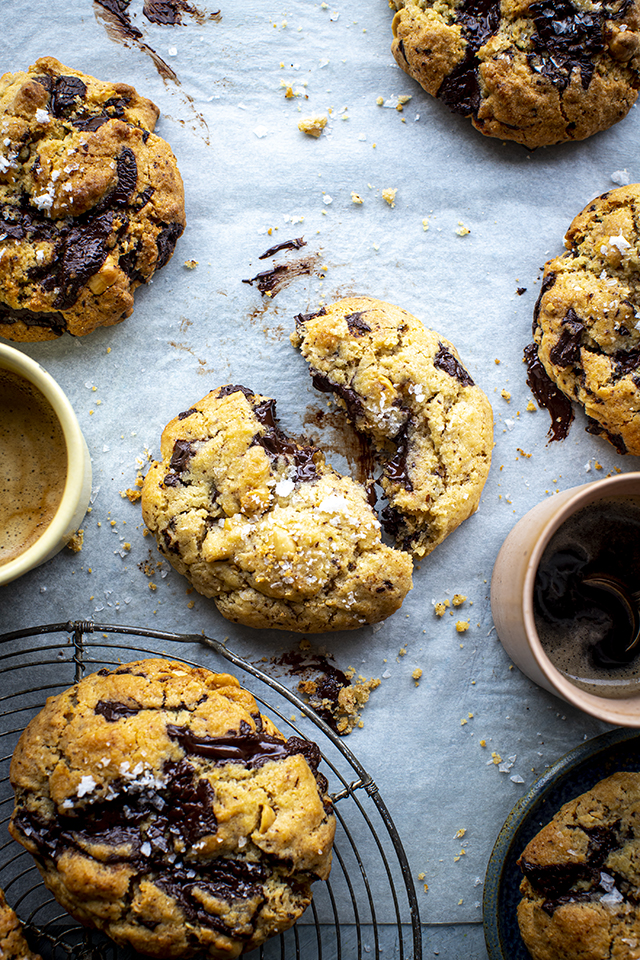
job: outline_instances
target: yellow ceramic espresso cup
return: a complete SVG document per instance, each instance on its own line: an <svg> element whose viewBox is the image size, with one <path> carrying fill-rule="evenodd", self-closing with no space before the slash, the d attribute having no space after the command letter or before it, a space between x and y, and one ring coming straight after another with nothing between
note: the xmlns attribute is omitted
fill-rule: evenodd
<svg viewBox="0 0 640 960"><path fill-rule="evenodd" d="M92 476L90 455L72 406L59 385L37 362L13 347L0 344L0 587L48 560L67 544L82 522L89 502Z"/></svg>

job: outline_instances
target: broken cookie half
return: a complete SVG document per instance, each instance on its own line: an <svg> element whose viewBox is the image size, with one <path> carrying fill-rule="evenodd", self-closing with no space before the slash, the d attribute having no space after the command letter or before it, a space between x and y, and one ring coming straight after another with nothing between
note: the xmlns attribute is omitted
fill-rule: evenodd
<svg viewBox="0 0 640 960"><path fill-rule="evenodd" d="M402 308L368 297L345 298L315 314L298 315L292 341L307 359L315 388L333 394L357 429L370 440L382 471L379 483L388 502L381 515L385 527L400 547L419 558L428 554L477 509L490 466L493 441L493 418L491 404L463 366L453 345Z"/></svg>
<svg viewBox="0 0 640 960"><path fill-rule="evenodd" d="M412 562L409 555L382 543L381 526L361 484L332 470L319 449L298 443L282 432L275 421L275 401L237 385L226 385L214 391L172 420L162 433L161 461L153 463L145 479L142 494L143 518L166 558L201 594L213 598L223 617L248 626L311 633L352 629L384 620L399 608L412 585Z"/></svg>

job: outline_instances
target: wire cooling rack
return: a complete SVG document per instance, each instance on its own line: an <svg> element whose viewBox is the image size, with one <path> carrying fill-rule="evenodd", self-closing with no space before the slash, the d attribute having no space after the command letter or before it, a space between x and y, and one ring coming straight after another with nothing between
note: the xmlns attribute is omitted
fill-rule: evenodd
<svg viewBox="0 0 640 960"><path fill-rule="evenodd" d="M9 765L17 740L28 721L43 707L45 700L99 669L148 656L167 656L193 666L227 670L220 657L244 673L239 680L251 691L262 709L286 736L295 735L315 740L323 755L322 771L328 779L337 822L332 871L328 881L315 883L313 903L294 927L248 955L247 960L369 960L384 956L385 960L422 960L420 921L416 894L403 846L376 784L341 739L295 694L217 641L202 635L166 633L142 628L95 624L87 620L40 626L0 636L0 885L24 924L30 945L48 960L134 960L139 954L117 946L103 934L81 927L59 907L44 886L31 856L9 837L7 827L13 806L13 795L9 781ZM387 917L390 905L395 923L379 920L382 906ZM144 638L154 642L152 649L144 645ZM291 714L292 706L300 715L299 721Z"/></svg>

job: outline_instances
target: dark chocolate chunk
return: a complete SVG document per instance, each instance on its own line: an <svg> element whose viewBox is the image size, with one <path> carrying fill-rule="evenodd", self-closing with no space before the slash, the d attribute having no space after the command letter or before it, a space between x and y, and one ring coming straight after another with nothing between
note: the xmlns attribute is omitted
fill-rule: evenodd
<svg viewBox="0 0 640 960"><path fill-rule="evenodd" d="M593 58L605 50L605 38L604 34L606 11L601 8L586 12L579 12L569 0L545 0L530 5L529 12L536 28L530 38L535 53L528 57L531 68L545 76L562 91L570 81L573 70L580 69L582 89L588 89L594 70Z"/></svg>
<svg viewBox="0 0 640 960"><path fill-rule="evenodd" d="M134 706L116 701L109 701L99 700L94 709L95 713L104 717L107 722L114 723L123 718L135 715L142 709L140 706Z"/></svg>
<svg viewBox="0 0 640 960"><path fill-rule="evenodd" d="M61 119L66 118L73 108L77 105L76 101L85 99L87 90L86 86L82 80L78 77L67 75L62 75L54 77L47 76L33 78L50 92L50 101L49 108L54 117Z"/></svg>
<svg viewBox="0 0 640 960"><path fill-rule="evenodd" d="M54 308L62 310L67 309L75 303L81 288L102 266L109 252L108 241L114 229L114 215L110 210L90 218L69 228L56 249L57 257L57 274L51 276L50 281L46 288L58 286L60 291L53 304Z"/></svg>
<svg viewBox="0 0 640 960"><path fill-rule="evenodd" d="M473 386L474 382L468 373L456 358L440 342L438 351L434 358L434 365L459 381L464 386Z"/></svg>
<svg viewBox="0 0 640 960"><path fill-rule="evenodd" d="M384 464L383 470L384 476L393 482L398 482L408 491L413 491L413 486L408 473L407 457L408 445L405 427L405 431L396 439L397 447L395 455Z"/></svg>
<svg viewBox="0 0 640 960"><path fill-rule="evenodd" d="M361 336L365 333L371 331L371 327L361 318L365 315L363 312L355 312L346 316L345 317L349 331L352 335L357 337Z"/></svg>
<svg viewBox="0 0 640 960"><path fill-rule="evenodd" d="M288 438L278 427L275 420L275 400L269 399L256 404L253 409L255 416L265 428L264 434L255 437L254 442L262 447L271 458L276 459L281 456L289 458L295 467L295 474L290 478L295 482L310 482L316 479L317 473L314 459L317 452L315 448L306 446L300 446Z"/></svg>
<svg viewBox="0 0 640 960"><path fill-rule="evenodd" d="M541 409L547 409L551 417L551 425L547 434L549 441L562 440L567 436L574 417L571 401L562 393L549 377L539 358L537 344L533 343L524 348L524 356L528 369L526 381Z"/></svg>
<svg viewBox="0 0 640 960"><path fill-rule="evenodd" d="M198 410L192 407L187 410L182 412L178 414L178 419L181 420L187 418L193 414L198 412Z"/></svg>
<svg viewBox="0 0 640 960"><path fill-rule="evenodd" d="M170 467L173 472L180 474L186 469L189 462L196 450L194 442L183 439L177 439L174 444L173 452L170 461Z"/></svg>
<svg viewBox="0 0 640 960"><path fill-rule="evenodd" d="M456 21L460 24L462 36L466 40L467 46L464 58L444 80L438 90L437 95L451 110L465 116L477 114L480 103L480 92L478 78L479 63L476 54L479 49L498 29L500 21L500 0L463 0L456 9Z"/></svg>
<svg viewBox="0 0 640 960"><path fill-rule="evenodd" d="M235 385L229 384L220 388L218 392L218 397L223 397L238 392L243 393L248 399L252 399L255 395L251 390L241 385Z"/></svg>
<svg viewBox="0 0 640 960"><path fill-rule="evenodd" d="M361 400L357 393L348 387L333 383L325 374L310 368L310 374L312 377L313 386L320 391L327 393L334 393L344 401L350 419L355 423L361 414L363 409Z"/></svg>
<svg viewBox="0 0 640 960"><path fill-rule="evenodd" d="M62 335L67 329L66 321L63 315L58 312L46 313L40 313L22 309L13 309L4 304L0 303L0 324L13 324L17 322L21 322L28 326L39 326L48 328L57 335Z"/></svg>
<svg viewBox="0 0 640 960"><path fill-rule="evenodd" d="M580 362L581 340L585 327L584 323L579 319L573 308L569 308L562 322L563 329L557 342L550 351L549 358L553 364L564 368Z"/></svg>
<svg viewBox="0 0 640 960"><path fill-rule="evenodd" d="M619 454L623 455L627 453L627 448L622 436L612 434L605 429L600 423L587 415L587 425L585 431L593 435L604 435L615 448Z"/></svg>
<svg viewBox="0 0 640 960"><path fill-rule="evenodd" d="M166 265L173 253L177 241L183 231L184 227L178 223L172 223L163 226L160 233L156 239L156 243L158 251L158 255L155 267L156 270L160 269Z"/></svg>
<svg viewBox="0 0 640 960"><path fill-rule="evenodd" d="M255 769L271 761L279 761L296 754L313 755L316 770L320 759L320 754L313 751L315 744L293 737L286 740L264 733L229 734L221 737L203 736L195 736L189 728L170 724L166 728L169 737L180 745L187 755L205 758L217 765L223 765L227 763L239 763L250 769Z"/></svg>
<svg viewBox="0 0 640 960"><path fill-rule="evenodd" d="M306 243L302 237L296 239L284 241L271 247L257 258L261 260L268 258L282 250L291 249L299 249L306 245Z"/></svg>
<svg viewBox="0 0 640 960"><path fill-rule="evenodd" d="M117 161L117 185L113 197L113 203L117 205L127 205L131 195L136 187L137 179L137 165L134 153L130 148L125 147L118 156Z"/></svg>
<svg viewBox="0 0 640 960"><path fill-rule="evenodd" d="M614 369L614 373L616 378L624 376L637 370L640 365L640 348L635 350L625 351L621 350L614 353L612 357L612 362Z"/></svg>
<svg viewBox="0 0 640 960"><path fill-rule="evenodd" d="M296 326L301 325L314 318L318 316L324 316L327 312L324 306L320 310L312 313L304 314L299 314L294 317L295 322Z"/></svg>

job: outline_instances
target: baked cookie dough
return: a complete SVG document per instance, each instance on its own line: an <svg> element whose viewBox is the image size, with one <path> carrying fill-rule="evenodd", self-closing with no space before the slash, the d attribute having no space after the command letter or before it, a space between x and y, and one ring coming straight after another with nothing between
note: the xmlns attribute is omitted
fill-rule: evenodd
<svg viewBox="0 0 640 960"><path fill-rule="evenodd" d="M640 184L632 184L606 193L594 200L574 219L565 237L568 252L546 263L540 295L534 313L533 333L539 359L550 378L568 398L582 404L589 420L588 432L602 434L622 453L640 454L640 216Z"/></svg>
<svg viewBox="0 0 640 960"><path fill-rule="evenodd" d="M234 384L216 390L171 421L161 436L162 461L151 464L142 489L142 517L168 561L204 595L213 598L223 617L243 625L311 633L351 629L383 620L398 609L412 584L410 557L382 543L380 527L363 486L328 467L320 450L288 439L275 423L275 401Z"/></svg>
<svg viewBox="0 0 640 960"><path fill-rule="evenodd" d="M297 316L297 328L291 339L309 363L315 387L334 394L358 430L370 438L382 464L381 484L389 505L382 512L383 523L401 547L419 558L428 554L476 510L490 466L493 431L492 410L488 400L464 368L453 345L433 331L427 330L417 318L392 304L365 297L345 298L315 314Z"/></svg>
<svg viewBox="0 0 640 960"><path fill-rule="evenodd" d="M619 772L601 781L593 788L565 805L526 847L518 862L525 875L520 887L523 897L518 907L518 920L522 936L533 960L600 960L611 957L617 960L637 960L640 948L640 772Z"/></svg>
<svg viewBox="0 0 640 960"><path fill-rule="evenodd" d="M24 731L12 759L10 776L17 800L9 831L34 857L45 882L60 904L81 923L104 931L118 943L158 958L202 956L227 960L252 949L292 925L311 901L311 882L329 876L335 821L324 778L317 770L321 752L311 741L283 737L234 677L162 659L150 659L101 670L51 699Z"/></svg>
<svg viewBox="0 0 640 960"><path fill-rule="evenodd" d="M394 18L392 52L399 66L454 112L468 117L482 134L518 142L532 148L564 141L581 140L616 123L625 116L635 101L640 83L640 5L637 0L605 0L596 4L588 0L482 0L390 0L390 6L397 11Z"/></svg>
<svg viewBox="0 0 640 960"><path fill-rule="evenodd" d="M79 336L123 320L133 312L133 291L169 261L185 223L183 184L170 147L152 132L159 114L157 107L124 83L106 83L66 67L50 56L40 59L26 71L0 77L0 336L17 341L51 340L66 332Z"/></svg>
<svg viewBox="0 0 640 960"><path fill-rule="evenodd" d="M42 960L39 954L33 953L25 939L20 921L14 910L7 903L4 893L0 888L0 960Z"/></svg>

